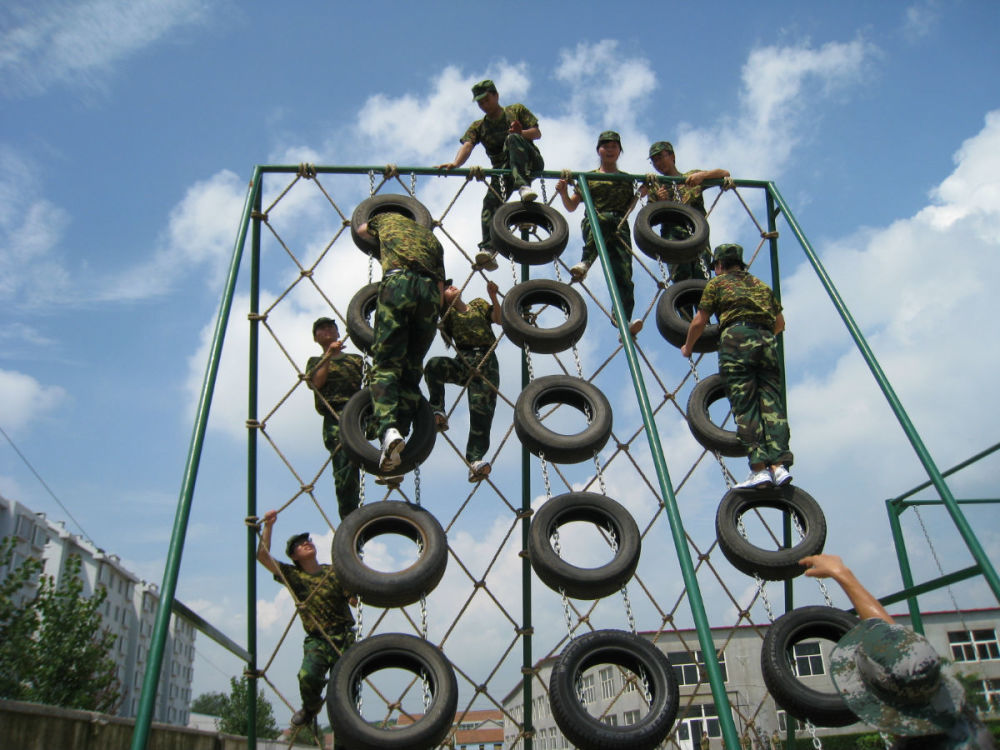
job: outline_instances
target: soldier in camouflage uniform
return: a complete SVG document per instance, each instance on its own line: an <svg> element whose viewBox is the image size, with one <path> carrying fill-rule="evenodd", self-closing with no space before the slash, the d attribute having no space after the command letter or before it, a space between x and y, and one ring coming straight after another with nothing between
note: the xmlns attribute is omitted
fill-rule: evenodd
<svg viewBox="0 0 1000 750"><path fill-rule="evenodd" d="M808 577L835 579L847 595L862 621L840 639L830 654L831 678L850 709L861 720L888 734L898 735L892 749L917 748L924 750L986 750L996 747L990 733L966 699L965 690L949 664L940 658L925 637L895 622L877 599L867 591L839 557L827 553L800 559Z"/></svg>
<svg viewBox="0 0 1000 750"><path fill-rule="evenodd" d="M306 375L314 393L314 402L317 412L323 416L323 442L330 454L340 518L344 518L359 506L360 478L358 467L347 456L340 444L339 435L339 414L351 396L361 388L363 368L363 358L356 354L347 354L343 352L344 341L339 340L339 331L336 321L327 317L321 317L313 323L313 338L323 351L323 355L309 358L306 368Z"/></svg>
<svg viewBox="0 0 1000 750"><path fill-rule="evenodd" d="M713 261L717 276L709 281L702 294L697 313L689 326L686 342L681 351L687 357L713 314L718 315L721 332L719 350L719 367L741 442L746 447L751 470L750 478L735 486L741 489L789 483L792 477L786 468L794 462L789 447L789 431L782 391L782 375L775 336L785 329L780 305L768 286L748 273L742 259L742 246L724 243L715 249Z"/></svg>
<svg viewBox="0 0 1000 750"><path fill-rule="evenodd" d="M271 536L278 512L271 510L265 514L257 555L258 561L273 575L275 580L287 586L295 602L306 634L303 644L303 660L298 676L302 706L293 716L291 722L295 727L311 724L323 706L323 692L327 682L327 675L341 655L354 641L354 619L350 609L350 594L343 590L332 565L317 563L316 548L307 532L291 536L286 545L286 553L294 564L278 562L270 554Z"/></svg>
<svg viewBox="0 0 1000 750"><path fill-rule="evenodd" d="M490 444L490 431L494 415L499 384L499 363L493 348L496 340L491 325L501 323L501 314L497 285L491 281L487 285L490 302L478 297L467 304L463 302L458 287L450 286L444 290L444 313L441 328L445 341L456 348L456 357L432 357L426 364L424 374L429 394L429 401L434 410L439 429L447 429L447 417L444 411L445 383L453 383L467 386L470 421L470 427L465 456L470 466L469 482L481 481L490 473L491 465L484 459Z"/></svg>
<svg viewBox="0 0 1000 750"><path fill-rule="evenodd" d="M405 439L421 399L419 384L423 370L423 359L433 341L445 284L442 246L433 233L407 217L391 212L376 215L359 228L359 236L378 241L383 272L374 319L373 365L370 380L373 408L374 431L382 442L379 471L386 475L399 465Z"/></svg>
<svg viewBox="0 0 1000 750"><path fill-rule="evenodd" d="M729 171L719 168L711 170L694 169L681 173L676 166L673 146L667 141L657 141L649 147L649 158L654 167L663 175L685 177L684 183L656 184L652 186L643 185L639 188L642 195L648 195L650 201L668 201L686 204L705 216L706 212L701 185L705 180L730 178ZM698 259L684 263L667 263L671 283L690 279L709 279L712 260L709 243L707 239ZM660 227L661 236L667 239L681 240L689 236L688 230L683 226L665 222Z"/></svg>
<svg viewBox="0 0 1000 750"><path fill-rule="evenodd" d="M632 279L632 256L630 227L624 219L632 204L634 196L634 187L632 181L618 180L602 180L588 177L587 182L598 219L600 231L609 255L612 273L616 282L626 318L631 318L634 307L634 285ZM603 131L598 138L597 150L602 166L588 174L625 174L617 169L617 161L622 151L620 135L614 131ZM582 260L571 268L572 281L582 281L597 257L597 247L589 217L584 216L581 225L584 241ZM584 199L578 188L570 196L566 179L560 179L556 185L556 191L560 194L564 207L572 213ZM629 329L633 336L641 330L643 322L640 318L631 321Z"/></svg>
<svg viewBox="0 0 1000 750"><path fill-rule="evenodd" d="M451 162L439 165L440 169L451 170L465 164L477 143L482 143L494 169L510 169L512 174L504 177L493 176L483 202L481 218L482 236L480 247L484 252L477 256L477 263L491 263L487 267L496 268L490 249L491 241L490 227L493 215L502 203L500 196L509 197L516 188L524 202L536 200L538 194L530 188L531 181L544 170L544 161L534 141L542 137L537 118L523 104L517 103L503 107L499 103L499 96L493 80L486 79L472 86L473 97L486 116L472 123L460 140L460 148Z"/></svg>

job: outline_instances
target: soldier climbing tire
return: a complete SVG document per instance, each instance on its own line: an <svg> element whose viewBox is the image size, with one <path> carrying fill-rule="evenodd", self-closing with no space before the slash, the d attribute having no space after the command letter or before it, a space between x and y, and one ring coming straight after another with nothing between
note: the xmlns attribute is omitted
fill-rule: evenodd
<svg viewBox="0 0 1000 750"><path fill-rule="evenodd" d="M380 449L369 443L366 435L368 422L372 414L370 388L364 388L353 395L341 411L340 432L341 445L350 458L371 474L380 474L379 467ZM411 431L406 440L399 467L393 470L393 474L403 474L412 470L430 455L436 439L436 431L433 412L427 400L422 397L414 419Z"/></svg>
<svg viewBox="0 0 1000 750"><path fill-rule="evenodd" d="M567 246L569 234L567 221L562 214L543 203L535 202L526 203L516 200L499 207L493 216L490 229L493 248L502 255L519 263L538 265L549 263L556 259ZM529 240L520 237L521 227L528 227ZM538 237L539 229L548 234L544 237Z"/></svg>
<svg viewBox="0 0 1000 750"><path fill-rule="evenodd" d="M821 553L824 549L827 525L824 515L817 501L801 488L788 484L764 489L730 489L722 499L716 514L716 533L720 548L726 558L735 568L748 575L758 575L765 580L778 581L788 580L803 574L806 570L797 562L804 557ZM739 532L740 519L743 515L758 508L770 508L795 515L804 537L792 547L774 550L767 550L754 545Z"/></svg>
<svg viewBox="0 0 1000 750"><path fill-rule="evenodd" d="M332 558L336 572L345 590L361 596L364 603L380 607L402 607L417 601L436 587L445 573L448 557L448 548L446 535L437 519L428 511L420 506L398 501L383 501L365 505L350 513L335 531L332 547ZM375 570L365 565L361 553L366 542L384 534L395 534L408 538L417 545L419 552L416 561L403 570L383 572Z"/></svg>
<svg viewBox="0 0 1000 750"><path fill-rule="evenodd" d="M675 347L680 348L686 343L688 328L707 282L701 279L690 279L671 284L659 298L656 309L656 325L662 337ZM693 347L693 352L706 353L717 351L721 332L718 324L709 323Z"/></svg>
<svg viewBox="0 0 1000 750"><path fill-rule="evenodd" d="M328 717L337 739L337 744L357 750L423 750L439 746L451 729L457 707L458 689L454 670L441 650L429 642L410 634L387 633L369 637L350 646L336 662L331 672L327 692ZM430 694L430 702L416 722L384 729L379 722L368 722L358 709L358 692L366 678L380 670L401 669L412 673L418 681L425 676Z"/></svg>
<svg viewBox="0 0 1000 750"><path fill-rule="evenodd" d="M515 404L514 413L514 429L521 443L535 455L543 454L547 460L557 463L579 463L590 459L604 447L611 435L612 429L612 414L610 405L604 394L595 386L579 378L563 375L549 375L535 379L522 390ZM539 416L539 409L552 404L571 406L588 416L588 425L582 430L574 434L564 434L556 432L544 425Z"/></svg>
<svg viewBox="0 0 1000 750"><path fill-rule="evenodd" d="M592 600L601 598L617 591L630 580L637 566L641 550L641 537L637 524L627 509L612 499L600 494L587 492L571 492L548 499L534 515L529 529L528 554L532 567L539 579L553 590L563 589L567 595L579 599ZM610 529L614 535L616 546L613 559L604 565L592 568L577 567L563 560L551 546L550 537L564 524L580 521L589 522L602 529Z"/></svg>
<svg viewBox="0 0 1000 750"><path fill-rule="evenodd" d="M580 750L651 750L659 745L668 735L676 717L679 703L678 685L669 661L663 652L644 638L619 630L600 630L587 633L570 642L557 659L550 676L549 695L553 718L567 739ZM617 665L646 680L637 686L641 693L647 683L651 701L647 713L633 724L622 726L611 726L589 713L578 697L577 682L586 670L601 664Z"/></svg>
<svg viewBox="0 0 1000 750"><path fill-rule="evenodd" d="M359 204L352 215L350 224L352 238L357 247L367 254L376 258L380 257L379 241L362 238L358 232L359 228L378 214L387 213L397 213L411 219L419 225L428 229L432 228L433 220L429 210L421 203L411 196L398 194L383 194L366 199Z"/></svg>
<svg viewBox="0 0 1000 750"><path fill-rule="evenodd" d="M709 407L715 402L726 397L724 382L720 374L714 374L701 380L692 391L689 397L686 414L689 429L697 441L708 450L718 451L721 455L731 457L742 457L747 455L747 451L741 442L736 431L722 428L713 423L709 414Z"/></svg>
<svg viewBox="0 0 1000 750"><path fill-rule="evenodd" d="M706 218L698 211L685 204L666 201L649 202L640 210L635 220L634 227L635 241L640 250L650 258L662 260L669 263L684 263L696 260L701 250L709 244L709 229ZM684 227L691 233L683 239L675 240L661 237L655 226L666 222Z"/></svg>
<svg viewBox="0 0 1000 750"><path fill-rule="evenodd" d="M502 304L502 328L512 342L521 347L527 346L532 353L550 354L560 352L570 348L580 340L585 330L588 318L586 305L581 295L568 284L549 279L534 279L516 285L509 290ZM562 324L549 328L538 327L525 316L525 312L533 305L545 305L561 309L567 317Z"/></svg>
<svg viewBox="0 0 1000 750"><path fill-rule="evenodd" d="M362 287L352 298L347 309L346 324L348 335L352 343L360 350L370 354L374 343L374 329L371 320L377 307L379 288L379 283L375 282Z"/></svg>
<svg viewBox="0 0 1000 750"><path fill-rule="evenodd" d="M819 691L798 680L792 668L792 649L799 642L812 639L824 639L836 642L860 622L858 618L842 610L824 606L808 606L791 610L776 620L768 629L761 648L761 670L766 687L778 706L800 720L810 720L815 726L832 727L846 726L860 720L850 710L838 690Z"/></svg>

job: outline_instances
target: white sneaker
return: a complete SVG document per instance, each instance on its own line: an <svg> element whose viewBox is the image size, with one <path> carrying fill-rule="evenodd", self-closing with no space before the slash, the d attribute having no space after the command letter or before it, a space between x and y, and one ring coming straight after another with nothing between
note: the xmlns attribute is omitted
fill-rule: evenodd
<svg viewBox="0 0 1000 750"><path fill-rule="evenodd" d="M782 486L791 482L792 480L792 476L788 470L782 465L778 465L777 468L772 470L771 473L773 483L777 486Z"/></svg>
<svg viewBox="0 0 1000 750"><path fill-rule="evenodd" d="M584 261L582 261L570 268L570 274L573 282L579 282L585 279L590 267L590 264Z"/></svg>
<svg viewBox="0 0 1000 750"><path fill-rule="evenodd" d="M772 476L769 470L765 468L755 472L751 470L749 477L743 482L734 485L734 489L751 489L761 487L772 484Z"/></svg>
<svg viewBox="0 0 1000 750"><path fill-rule="evenodd" d="M630 334L634 337L642 330L644 323L640 317L636 319L632 320L629 326L629 330Z"/></svg>
<svg viewBox="0 0 1000 750"><path fill-rule="evenodd" d="M482 481L491 473L491 464L484 460L477 460L470 465L468 480L473 483Z"/></svg>
<svg viewBox="0 0 1000 750"><path fill-rule="evenodd" d="M476 270L482 270L493 271L498 269L498 264L495 258L495 254L490 252L481 251L476 254L473 268Z"/></svg>
<svg viewBox="0 0 1000 750"><path fill-rule="evenodd" d="M440 410L434 410L435 426L438 432L446 432L449 428L449 421L446 413Z"/></svg>
<svg viewBox="0 0 1000 750"><path fill-rule="evenodd" d="M389 475L401 462L401 454L405 446L405 440L396 428L389 428L386 432L383 441L379 464L379 473L383 475Z"/></svg>
<svg viewBox="0 0 1000 750"><path fill-rule="evenodd" d="M527 203L535 201L538 196L537 192L533 190L529 185L525 185L520 187L518 191L521 201Z"/></svg>

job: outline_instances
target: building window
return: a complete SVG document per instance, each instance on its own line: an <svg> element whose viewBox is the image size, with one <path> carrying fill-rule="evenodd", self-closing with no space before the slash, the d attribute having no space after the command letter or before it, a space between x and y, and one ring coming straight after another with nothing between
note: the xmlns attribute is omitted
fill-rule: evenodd
<svg viewBox="0 0 1000 750"><path fill-rule="evenodd" d="M777 712L778 731L782 734L786 733L788 728L787 723L787 716L784 710L778 709ZM806 725L797 719L793 718L792 719L796 731L806 731Z"/></svg>
<svg viewBox="0 0 1000 750"><path fill-rule="evenodd" d="M953 657L956 662L971 661L983 661L1000 659L1000 647L998 643L995 629L978 629L970 631L948 631L948 637Z"/></svg>
<svg viewBox="0 0 1000 750"><path fill-rule="evenodd" d="M613 668L609 667L600 670L599 674L601 679L602 693L603 698L608 699L614 697L614 687Z"/></svg>
<svg viewBox="0 0 1000 750"><path fill-rule="evenodd" d="M582 678L578 685L578 692L582 703L590 703L595 702L596 698L593 675L589 675Z"/></svg>
<svg viewBox="0 0 1000 750"><path fill-rule="evenodd" d="M33 545L37 548L43 548L47 543L48 539L47 535L42 527L36 525L33 535Z"/></svg>
<svg viewBox="0 0 1000 750"><path fill-rule="evenodd" d="M986 679L979 682L976 689L983 695L988 705L991 712L996 712L1000 711L1000 679Z"/></svg>
<svg viewBox="0 0 1000 750"><path fill-rule="evenodd" d="M18 516L15 535L25 542L29 542L32 540L34 532L34 524L31 518L24 516Z"/></svg>
<svg viewBox="0 0 1000 750"><path fill-rule="evenodd" d="M600 720L607 725L613 727L618 726L617 715L613 714L610 714L605 716Z"/></svg>
<svg viewBox="0 0 1000 750"><path fill-rule="evenodd" d="M815 642L800 642L793 646L791 662L794 674L799 677L825 674L824 666L819 641Z"/></svg>
<svg viewBox="0 0 1000 750"><path fill-rule="evenodd" d="M669 652L667 656L674 670L679 686L695 685L699 682L707 682L708 680L704 667L703 655L701 651L690 652L686 651ZM719 651L718 658L723 682L728 681L724 652Z"/></svg>
<svg viewBox="0 0 1000 750"><path fill-rule="evenodd" d="M639 721L639 710L633 710L629 711L624 711L624 726L633 725Z"/></svg>

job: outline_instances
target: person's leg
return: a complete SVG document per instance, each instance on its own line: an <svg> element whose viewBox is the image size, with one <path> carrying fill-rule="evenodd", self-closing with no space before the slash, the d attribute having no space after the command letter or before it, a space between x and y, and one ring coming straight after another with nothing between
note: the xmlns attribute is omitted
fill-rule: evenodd
<svg viewBox="0 0 1000 750"><path fill-rule="evenodd" d="M514 189L531 184L532 180L545 168L540 152L530 141L520 134L509 134L505 141L504 150L506 165L511 169Z"/></svg>
<svg viewBox="0 0 1000 750"><path fill-rule="evenodd" d="M631 320L634 307L634 289L630 231L627 223L623 223L619 227L616 222L612 231L605 235L612 264L612 268L618 288L626 320Z"/></svg>
<svg viewBox="0 0 1000 750"><path fill-rule="evenodd" d="M309 724L323 707L323 692L327 682L327 673L330 667L329 646L322 638L307 634L303 643L303 659L298 676L302 710L293 716L293 723L297 725Z"/></svg>
<svg viewBox="0 0 1000 750"><path fill-rule="evenodd" d="M495 411L499 381L499 365L495 353L491 353L482 363L472 362L472 366L479 365L479 372L473 375L468 385L468 399L470 418L470 427L466 451L466 458L470 464L482 459L487 453L490 443L490 432Z"/></svg>
<svg viewBox="0 0 1000 750"><path fill-rule="evenodd" d="M411 276L409 283L408 292L411 303L409 309L407 351L403 362L400 385L400 422L407 432L418 410L422 396L419 385L423 375L425 357L432 344L437 332L437 320L439 315L440 297L436 284L433 280L420 276Z"/></svg>
<svg viewBox="0 0 1000 750"><path fill-rule="evenodd" d="M429 403L434 411L445 411L445 383L464 384L465 380L465 368L456 358L437 356L429 359L424 368L424 379L427 386Z"/></svg>
<svg viewBox="0 0 1000 750"><path fill-rule="evenodd" d="M764 446L770 466L790 466L793 462L793 456L789 449L790 439L790 431L781 387L782 379L777 346L772 335L769 343L763 347L761 366L758 378L759 401L764 433Z"/></svg>
<svg viewBox="0 0 1000 750"><path fill-rule="evenodd" d="M483 248L491 248L491 226L493 217L496 211L503 203L503 198L509 197L513 187L513 180L509 175L502 178L495 176L490 179L490 187L485 194L482 205L481 220L482 241L479 246Z"/></svg>
<svg viewBox="0 0 1000 750"><path fill-rule="evenodd" d="M377 438L382 440L387 429L397 426L399 418L400 383L406 359L409 336L409 319L413 303L407 298L404 274L387 277L381 284L374 322L374 340L372 349L373 363L370 378L370 387L373 409L373 421Z"/></svg>
<svg viewBox="0 0 1000 750"><path fill-rule="evenodd" d="M330 452L332 469L335 485L339 517L343 520L347 515L358 507L360 495L360 473L357 465L351 461L342 447L339 440L339 424L333 422L324 432L326 446Z"/></svg>
<svg viewBox="0 0 1000 750"><path fill-rule="evenodd" d="M756 347L753 335L746 335L743 328L726 329L720 339L719 356L720 372L737 427L737 433L748 453L748 460L752 469L758 471L766 465L767 455L764 446L764 434L757 389Z"/></svg>

